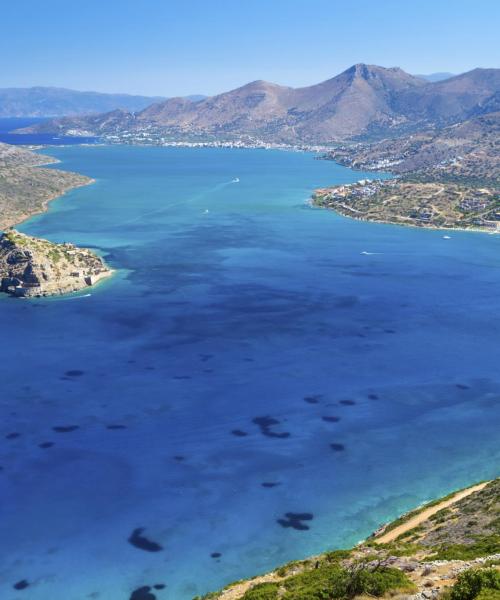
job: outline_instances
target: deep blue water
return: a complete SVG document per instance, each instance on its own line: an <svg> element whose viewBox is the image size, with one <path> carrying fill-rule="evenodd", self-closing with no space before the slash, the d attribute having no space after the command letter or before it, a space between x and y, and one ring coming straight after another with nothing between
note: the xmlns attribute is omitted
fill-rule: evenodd
<svg viewBox="0 0 500 600"><path fill-rule="evenodd" d="M19 128L27 127L45 120L44 118L25 118L11 117L9 118L0 118L0 142L16 145L71 145L93 143L97 140L93 137L84 137L56 136L52 134L22 134L10 133Z"/></svg>
<svg viewBox="0 0 500 600"><path fill-rule="evenodd" d="M426 500L499 473L498 427L500 412L499 357L500 237L482 234L428 231L357 222L306 205L313 187L354 180L366 176L306 154L244 150L72 146L48 150L67 167L98 179L94 185L79 189L52 203L49 211L21 227L30 234L97 247L117 270L117 276L86 294L30 301L0 299L1 362L0 519L0 598L7 600L82 600L88 598L127 600L133 588L165 582L157 600L186 600L228 582L322 550L353 545L385 521ZM312 512L309 531L283 527L276 521L287 512ZM137 527L163 550L149 553L126 542ZM26 578L30 588L15 593L12 584ZM252 421L263 416L277 420L268 427ZM79 426L73 431L55 432L60 427Z"/></svg>

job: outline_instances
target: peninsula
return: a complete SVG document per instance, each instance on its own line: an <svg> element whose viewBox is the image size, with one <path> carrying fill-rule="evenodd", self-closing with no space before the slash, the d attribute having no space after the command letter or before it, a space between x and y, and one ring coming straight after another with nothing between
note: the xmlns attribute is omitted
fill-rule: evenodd
<svg viewBox="0 0 500 600"><path fill-rule="evenodd" d="M303 560L291 562L267 574L236 582L217 592L213 592L195 600L297 600L346 599L375 597L420 600L475 600L499 600L500 590L500 478L489 482L483 482L422 506L381 528L366 540L349 550L334 550Z"/></svg>
<svg viewBox="0 0 500 600"><path fill-rule="evenodd" d="M4 230L11 226L19 223L34 215L45 211L49 202L70 190L94 182L91 178L78 174L50 168L39 168L45 165L58 163L57 159L50 156L41 155L21 147L0 143L0 230Z"/></svg>
<svg viewBox="0 0 500 600"><path fill-rule="evenodd" d="M500 231L500 149L497 142L500 137L500 112L493 112L444 128L377 142L342 145L323 156L351 168L369 171L391 171L396 177L392 179L365 179L353 184L317 189L313 195L313 205L333 209L343 215L358 219L422 227Z"/></svg>
<svg viewBox="0 0 500 600"><path fill-rule="evenodd" d="M48 296L77 291L95 284L112 273L101 258L89 250L79 248L69 243L57 244L23 234L8 228L46 209L49 201L74 188L92 183L93 179L77 174L39 166L58 162L54 158L37 154L26 149L0 143L0 230L5 230L0 239L0 291L18 297Z"/></svg>

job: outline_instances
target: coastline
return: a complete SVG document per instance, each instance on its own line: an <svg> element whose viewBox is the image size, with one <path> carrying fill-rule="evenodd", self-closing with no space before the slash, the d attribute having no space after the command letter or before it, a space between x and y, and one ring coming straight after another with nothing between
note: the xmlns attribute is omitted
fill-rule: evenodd
<svg viewBox="0 0 500 600"><path fill-rule="evenodd" d="M4 208L0 224L0 272L0 291L12 296L25 298L57 296L80 291L88 288L111 276L114 271L93 251L67 243L59 244L18 232L13 227L49 210L49 203L63 196L69 191L94 183L94 179L72 172L39 167L57 164L62 162L56 158L11 146L2 144L0 158L2 181L0 192L0 206Z"/></svg>
<svg viewBox="0 0 500 600"><path fill-rule="evenodd" d="M312 208L320 210L326 210L348 219L362 222L410 228L418 230L443 231L443 232L450 231L456 231L474 233L479 233L492 235L496 235L500 233L500 230L496 231L488 228L468 227L441 227L434 225L418 225L411 223L407 223L384 220L372 219L359 216L350 215L338 210L334 207L321 205L315 202L312 196L309 199L309 203Z"/></svg>
<svg viewBox="0 0 500 600"><path fill-rule="evenodd" d="M95 179L89 178L89 181L71 184L63 192L54 194L49 196L42 201L42 205L40 209L27 213L19 215L19 218L11 221L7 221L6 224L2 223L2 228L0 231L4 231L10 228L23 224L30 219L38 215L43 214L48 211L51 202L60 198L75 189L95 183ZM73 174L72 172L62 171L63 173ZM55 163L43 163L46 165Z"/></svg>
<svg viewBox="0 0 500 600"><path fill-rule="evenodd" d="M404 596L413 600L438 600L444 592L450 589L463 571L481 568L490 563L500 566L500 546L498 543L494 552L476 556L441 559L438 554L425 552L425 547L414 549L412 540L425 524L431 522L436 530L440 530L445 515L450 514L450 522L463 502L476 498L485 493L492 488L496 491L499 487L500 479L494 479L471 485L419 506L383 526L352 548L326 551L301 560L293 561L264 574L230 583L218 592L211 592L201 597L197 596L193 600L252 600L261 598L257 590L270 593L261 597L266 600L281 597L282 592L288 599L287 590L295 587L288 582L303 578L305 585L310 585L310 595L315 598L317 589L311 581L319 570L343 569L348 572L355 565L360 565L368 571L388 568L397 569L409 576L410 587L405 591ZM470 514L467 505L462 511Z"/></svg>

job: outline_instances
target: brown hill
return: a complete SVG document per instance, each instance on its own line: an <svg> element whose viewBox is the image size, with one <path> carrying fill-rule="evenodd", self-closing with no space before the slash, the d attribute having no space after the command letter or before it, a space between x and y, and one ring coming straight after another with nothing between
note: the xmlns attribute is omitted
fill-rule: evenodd
<svg viewBox="0 0 500 600"><path fill-rule="evenodd" d="M256 81L231 91L193 103L181 98L176 98L154 104L136 114L119 111L85 118L54 120L20 131L29 132L49 131L121 135L124 131L141 132L177 139L234 139L245 136L272 142L298 142L325 143L361 137L394 135L429 127L442 126L458 122L478 114L495 110L499 103L500 85L500 69L479 69L442 81L431 83L406 73L398 68L385 68L371 65L357 64L339 75L317 85L296 89L262 81Z"/></svg>

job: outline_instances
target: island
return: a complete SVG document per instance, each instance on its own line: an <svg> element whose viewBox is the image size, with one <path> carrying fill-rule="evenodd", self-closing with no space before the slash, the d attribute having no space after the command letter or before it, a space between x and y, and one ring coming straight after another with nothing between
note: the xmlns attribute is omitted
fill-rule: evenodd
<svg viewBox="0 0 500 600"><path fill-rule="evenodd" d="M77 247L69 243L57 244L50 241L29 236L12 229L5 232L0 238L0 291L16 297L37 297L63 294L78 291L93 285L112 274L112 270L108 268L101 258L88 249Z"/></svg>
<svg viewBox="0 0 500 600"><path fill-rule="evenodd" d="M475 600L499 600L500 591L500 479L477 484L426 504L381 527L365 541L350 549L332 550L304 560L297 560L282 566L269 573L233 583L218 592L212 592L193 600L305 600L369 598L410 598L414 600ZM304 520L307 513L298 515Z"/></svg>
<svg viewBox="0 0 500 600"><path fill-rule="evenodd" d="M59 244L25 235L11 228L15 224L46 210L49 202L67 191L94 182L89 177L56 169L39 167L52 163L58 163L56 159L33 152L28 149L0 143L0 230L4 231L0 238L0 291L16 297L36 297L63 294L80 290L93 285L114 272L91 250L79 248L69 243Z"/></svg>

